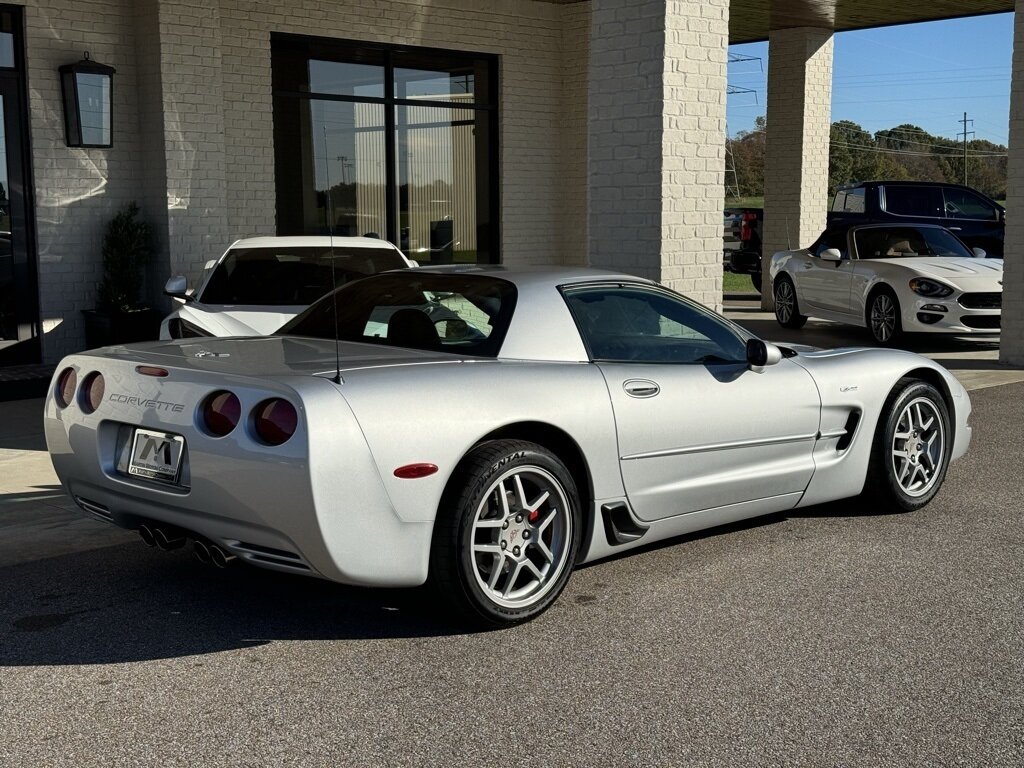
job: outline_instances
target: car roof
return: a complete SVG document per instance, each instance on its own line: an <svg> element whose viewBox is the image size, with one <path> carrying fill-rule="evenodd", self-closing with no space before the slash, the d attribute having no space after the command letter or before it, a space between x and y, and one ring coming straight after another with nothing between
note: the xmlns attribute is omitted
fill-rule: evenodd
<svg viewBox="0 0 1024 768"><path fill-rule="evenodd" d="M628 274L599 268L583 267L507 266L501 265L454 265L421 266L413 270L420 273L437 274L470 274L495 277L512 283L521 289L549 286L559 286L573 283L590 282L624 282L643 283L655 285L654 281Z"/></svg>
<svg viewBox="0 0 1024 768"><path fill-rule="evenodd" d="M399 250L396 246L385 239L361 236L357 237L345 236L284 236L282 237L256 237L240 239L231 244L230 248L269 248L292 247L329 247L333 244L338 247L355 248L383 248L395 250Z"/></svg>

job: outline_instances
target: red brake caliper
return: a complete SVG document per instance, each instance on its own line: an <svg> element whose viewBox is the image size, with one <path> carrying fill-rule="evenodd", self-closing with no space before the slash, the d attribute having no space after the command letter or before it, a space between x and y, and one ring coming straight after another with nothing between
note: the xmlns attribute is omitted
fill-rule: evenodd
<svg viewBox="0 0 1024 768"><path fill-rule="evenodd" d="M540 510L536 510L528 514L528 521L532 524L536 523L540 516Z"/></svg>

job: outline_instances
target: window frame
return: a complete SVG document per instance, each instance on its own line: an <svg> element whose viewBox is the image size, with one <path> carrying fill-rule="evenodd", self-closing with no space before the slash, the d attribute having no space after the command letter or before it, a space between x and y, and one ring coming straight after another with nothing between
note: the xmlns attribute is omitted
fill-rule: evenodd
<svg viewBox="0 0 1024 768"><path fill-rule="evenodd" d="M277 106L279 99L295 105L302 100L378 104L384 106L385 168L385 240L401 248L399 198L401 183L399 168L397 111L399 107L436 107L454 111L467 110L482 114L486 122L486 189L488 214L485 237L480 237L478 223L477 264L501 264L501 229L500 140L499 112L500 90L500 57L496 54L417 46L394 45L346 39L273 32L271 36L272 92L274 120L275 190L276 231L278 235L308 234L306 232L281 232L282 209L296 206L294 197L280 192L279 121ZM449 100L414 98L400 98L395 95L395 70L409 68L402 63L402 56L446 58L471 64L482 61L486 66L486 76L481 83L474 82L474 101L465 104ZM287 80L282 73L289 68L282 60L302 54L305 58L308 86L308 61L313 60L343 63L370 64L383 67L384 93L383 97L334 94L302 90L301 83L292 82L293 87L285 87ZM483 191L477 186L475 192L478 202ZM481 89L486 102L476 97Z"/></svg>
<svg viewBox="0 0 1024 768"><path fill-rule="evenodd" d="M603 289L607 290L628 289L660 296L676 302L710 318L735 335L745 348L746 342L757 337L732 321L689 298L661 286L638 282L614 281L593 281L570 283L559 285L558 290L572 319L588 357L588 361L593 364L607 363L631 365L688 366L729 365L748 365L745 355L741 360L719 362L628 360L595 357L590 342L572 305L567 294L582 290Z"/></svg>

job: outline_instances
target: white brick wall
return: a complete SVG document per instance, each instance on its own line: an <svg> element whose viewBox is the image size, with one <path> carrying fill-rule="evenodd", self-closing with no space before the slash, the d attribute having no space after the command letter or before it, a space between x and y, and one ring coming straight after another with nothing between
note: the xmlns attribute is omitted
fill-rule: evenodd
<svg viewBox="0 0 1024 768"><path fill-rule="evenodd" d="M1024 253L1024 0L1017 0L1015 10L1009 138L1009 151L1007 174L1007 216L1005 236L1005 252L1007 256L1004 262L1002 324L1000 351L1000 362L1020 366L1024 365L1024 261L1021 257Z"/></svg>
<svg viewBox="0 0 1024 768"><path fill-rule="evenodd" d="M685 0L593 0L591 24L589 104L589 231L591 264L618 269L660 281L719 310L721 306L721 213L724 203L725 92L728 21L728 0L701 2Z"/></svg>
<svg viewBox="0 0 1024 768"><path fill-rule="evenodd" d="M100 278L100 244L104 225L124 204L137 199L149 219L156 213L142 197L135 38L132 0L35 0L26 7L26 39L32 159L35 185L38 242L40 310L43 328L43 356L51 361L82 347L84 339L80 310L94 307L95 288ZM65 146L58 66L80 60L87 49L93 60L115 67L113 149L71 149Z"/></svg>
<svg viewBox="0 0 1024 768"><path fill-rule="evenodd" d="M763 255L765 275L772 254L780 250L811 245L826 225L833 42L831 31L813 28L793 28L770 32L769 42ZM766 280L762 301L763 308L772 309L772 298Z"/></svg>

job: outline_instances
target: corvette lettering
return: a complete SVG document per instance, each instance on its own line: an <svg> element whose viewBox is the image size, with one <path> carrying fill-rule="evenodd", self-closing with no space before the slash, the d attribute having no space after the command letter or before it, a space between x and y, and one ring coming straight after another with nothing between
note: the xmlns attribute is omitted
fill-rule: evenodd
<svg viewBox="0 0 1024 768"><path fill-rule="evenodd" d="M163 411L175 413L181 413L184 409L184 405L142 398L118 393L111 393L107 400L111 402L137 406L141 408L151 408L157 411Z"/></svg>

